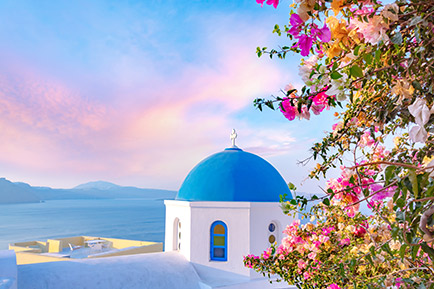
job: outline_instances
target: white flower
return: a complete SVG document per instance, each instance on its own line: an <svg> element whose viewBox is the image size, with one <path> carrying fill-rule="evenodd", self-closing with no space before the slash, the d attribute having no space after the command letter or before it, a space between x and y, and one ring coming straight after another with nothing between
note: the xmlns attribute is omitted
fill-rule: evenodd
<svg viewBox="0 0 434 289"><path fill-rule="evenodd" d="M393 21L397 21L398 19L399 6L395 3L392 4L388 4L386 5L381 13L382 16Z"/></svg>
<svg viewBox="0 0 434 289"><path fill-rule="evenodd" d="M415 142L425 142L427 137L427 132L424 127L429 120L431 113L430 109L428 108L424 99L418 98L413 104L408 107L410 114L414 116L416 125L411 128L409 134L411 140Z"/></svg>
<svg viewBox="0 0 434 289"><path fill-rule="evenodd" d="M347 98L346 97L343 90L344 90L347 80L348 82L348 77L346 74L342 74L344 75L340 78L335 80L331 80L330 84L331 84L330 88L326 91L326 93L329 97L330 96L336 95L337 100L339 101L343 101Z"/></svg>
<svg viewBox="0 0 434 289"><path fill-rule="evenodd" d="M427 107L426 102L424 99L418 98L413 104L408 107L410 114L414 116L415 120L415 121L418 125L423 126L428 122L431 114L430 109Z"/></svg>
<svg viewBox="0 0 434 289"><path fill-rule="evenodd" d="M411 128L409 132L410 139L414 142L419 142L424 143L426 140L427 136L427 132L424 127L417 125Z"/></svg>
<svg viewBox="0 0 434 289"><path fill-rule="evenodd" d="M317 63L318 59L318 56L317 55L313 55L304 61L303 65L300 65L299 68L299 74L305 83L309 81L310 79L309 77L314 67Z"/></svg>

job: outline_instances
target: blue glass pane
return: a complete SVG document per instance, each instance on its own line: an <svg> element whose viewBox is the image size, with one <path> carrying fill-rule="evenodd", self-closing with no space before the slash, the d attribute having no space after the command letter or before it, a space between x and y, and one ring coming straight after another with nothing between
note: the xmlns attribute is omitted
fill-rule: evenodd
<svg viewBox="0 0 434 289"><path fill-rule="evenodd" d="M225 256L225 248L213 248L213 257L218 258L224 258Z"/></svg>
<svg viewBox="0 0 434 289"><path fill-rule="evenodd" d="M275 224L271 223L269 224L269 228L268 228L270 232L274 232L276 228Z"/></svg>

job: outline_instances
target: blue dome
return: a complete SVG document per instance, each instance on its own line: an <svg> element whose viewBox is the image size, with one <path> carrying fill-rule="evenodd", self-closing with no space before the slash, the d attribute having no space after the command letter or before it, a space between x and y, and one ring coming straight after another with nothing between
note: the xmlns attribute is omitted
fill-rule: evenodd
<svg viewBox="0 0 434 289"><path fill-rule="evenodd" d="M269 163L260 157L254 154L246 152L238 148L228 148L223 151L212 155L208 157L195 166L187 176L182 185L176 197L177 200L194 201L234 201L257 202L280 202L280 195L287 194L287 198L290 199L292 195L285 181L276 169Z"/></svg>

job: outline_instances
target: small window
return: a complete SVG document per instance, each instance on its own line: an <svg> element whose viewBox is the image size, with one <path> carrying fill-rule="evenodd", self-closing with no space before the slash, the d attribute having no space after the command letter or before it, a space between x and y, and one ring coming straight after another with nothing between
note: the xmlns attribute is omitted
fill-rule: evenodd
<svg viewBox="0 0 434 289"><path fill-rule="evenodd" d="M225 223L221 221L216 221L211 225L210 238L210 259L216 261L227 261L227 227Z"/></svg>
<svg viewBox="0 0 434 289"><path fill-rule="evenodd" d="M176 251L181 249L181 223L179 219L180 218L175 218L173 228L173 250Z"/></svg>
<svg viewBox="0 0 434 289"><path fill-rule="evenodd" d="M271 244L275 243L278 238L278 226L276 222L273 221L269 223L268 228L268 242Z"/></svg>

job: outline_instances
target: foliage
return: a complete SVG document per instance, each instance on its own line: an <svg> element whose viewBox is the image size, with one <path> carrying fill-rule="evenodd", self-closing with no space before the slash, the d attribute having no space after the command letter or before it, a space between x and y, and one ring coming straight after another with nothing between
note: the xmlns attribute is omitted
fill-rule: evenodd
<svg viewBox="0 0 434 289"><path fill-rule="evenodd" d="M246 255L245 265L264 274L277 274L279 278L300 288L434 288L434 219L434 135L434 83L434 1L401 0L385 5L375 0L297 0L291 7L289 23L282 28L276 24L273 32L287 37L289 44L278 49L257 48L258 56L267 55L284 59L288 53L295 52L306 58L301 60L299 73L305 84L299 91L289 84L282 91L282 96L274 96L270 99L257 99L253 102L261 111L264 106L280 110L288 120L301 119L309 120L312 113L318 116L324 109L343 108L343 112L335 113L338 121L319 143L313 144L311 160L319 161L309 176L314 179L325 175L330 168L341 166L341 177L327 180L325 196L312 198L323 201L308 212L302 211L309 200L301 196L283 203L284 211L300 214L313 221L303 226L296 222L287 227L281 245L274 244L260 256ZM366 216L359 212L359 205L365 201L373 214ZM279 1L266 1L276 8ZM256 0L262 4L266 0Z"/></svg>

